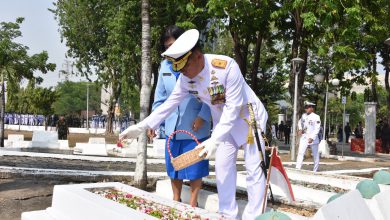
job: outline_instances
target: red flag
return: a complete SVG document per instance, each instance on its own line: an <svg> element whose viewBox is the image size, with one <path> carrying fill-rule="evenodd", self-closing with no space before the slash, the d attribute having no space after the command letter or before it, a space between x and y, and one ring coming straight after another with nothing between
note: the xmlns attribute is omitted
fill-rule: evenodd
<svg viewBox="0 0 390 220"><path fill-rule="evenodd" d="M275 147L273 147L272 150L270 162L270 182L275 185L281 188L282 192L283 191L290 202L295 200L292 188L289 179L285 170L282 164L282 162L280 158L277 153L277 151Z"/></svg>

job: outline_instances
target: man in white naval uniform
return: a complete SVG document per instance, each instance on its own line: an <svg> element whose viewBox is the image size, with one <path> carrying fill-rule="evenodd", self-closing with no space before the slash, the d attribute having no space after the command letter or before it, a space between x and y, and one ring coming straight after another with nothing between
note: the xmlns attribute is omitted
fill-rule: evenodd
<svg viewBox="0 0 390 220"><path fill-rule="evenodd" d="M296 169L301 169L302 164L304 157L305 152L308 146L310 146L313 154L314 166L313 171L316 172L319 166L319 157L318 146L320 141L318 135L320 131L321 123L319 115L314 113L314 108L315 104L310 102L305 102L305 109L306 113L303 114L301 118L298 122L298 133L301 134L296 165Z"/></svg>
<svg viewBox="0 0 390 220"><path fill-rule="evenodd" d="M241 219L253 219L261 213L265 187L265 178L260 165L260 153L255 143L252 127L248 125L249 115L248 104L252 105L255 118L259 132L265 131L268 115L262 103L245 81L237 63L230 57L219 55L203 54L198 45L199 32L194 29L184 32L162 55L172 61L173 69L182 72L170 97L144 120L139 123L128 128L120 134L119 138L135 138L148 128L155 129L180 103L187 95L193 94L201 101L210 106L214 126L212 136L197 147L205 147L198 156L206 155L205 159L209 159L212 154L216 153L215 165L219 203L219 212L228 218L238 219L238 208L235 196L236 192L236 179L237 175L236 164L237 152L240 146L244 148L245 165L247 173L247 180L248 202ZM260 140L262 150L264 154L264 141Z"/></svg>

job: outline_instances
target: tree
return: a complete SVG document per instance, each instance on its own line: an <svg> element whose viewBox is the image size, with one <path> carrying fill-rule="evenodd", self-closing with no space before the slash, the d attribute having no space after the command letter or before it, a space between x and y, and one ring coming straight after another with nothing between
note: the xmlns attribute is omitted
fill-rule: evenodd
<svg viewBox="0 0 390 220"><path fill-rule="evenodd" d="M388 18L390 10L390 2L385 0L377 0L374 8L370 10L374 13L375 22L372 29L376 32L371 36L377 39L376 43L376 47L379 53L382 58L382 64L385 68L384 67L385 73L385 86L386 102L382 104L386 106L385 111L381 104L378 112L383 112L387 113L383 115L383 119L389 123L390 123L390 85L389 81L390 67L390 45L384 45L383 42L390 37L390 25L388 21ZM382 98L379 94L378 99ZM372 7L369 3L367 5ZM380 92L377 93L380 94Z"/></svg>
<svg viewBox="0 0 390 220"><path fill-rule="evenodd" d="M139 112L138 106L141 84L141 1L133 0L110 0L104 1L60 0L53 4L55 9L51 9L59 23L61 35L69 48L67 55L75 59L75 65L78 71L71 74L80 74L88 78L92 74L98 74L97 82L105 88L112 88L112 95L107 113L109 117L107 132L112 132L111 121L115 104L120 100L121 109ZM204 29L208 22L204 7L207 1L205 0L190 2L184 0L168 1L157 0L151 2L150 14L154 15L150 19L151 25L151 47L152 71L156 84L159 65L162 59L159 38L164 28L168 25L177 24L182 27Z"/></svg>
<svg viewBox="0 0 390 220"><path fill-rule="evenodd" d="M5 108L4 85L4 80L7 80L9 84L15 85L19 83L23 78L32 79L38 84L43 81L41 77L36 77L33 75L34 71L41 71L42 73L46 73L55 69L56 65L52 63L48 63L48 53L44 51L40 53L32 55L28 55L28 47L16 42L17 38L22 36L20 29L20 25L24 19L22 18L17 18L15 22L0 22L0 63L1 83L0 87L2 88L1 92L2 97L1 102L0 129L0 146L4 147L4 114Z"/></svg>
<svg viewBox="0 0 390 220"><path fill-rule="evenodd" d="M279 81L276 72L272 70L273 65L266 65L276 62L269 62L275 54L268 57L264 56L275 52L272 38L270 17L272 11L276 9L276 5L271 1L264 0L256 1L210 0L207 5L209 14L214 16L215 19L211 19L212 23L219 32L227 31L231 36L233 43L234 58L238 64L243 75L248 81L250 86L257 94L261 94L267 96L273 96L270 94L282 94L282 90L277 89L281 86L273 87L274 91L268 92L262 84L265 80L269 81L274 80ZM269 100L263 96L260 98L267 104ZM261 57L268 59L267 62L262 61ZM275 84L283 83L280 81ZM281 96L273 98L278 99ZM267 46L267 50L263 49Z"/></svg>
<svg viewBox="0 0 390 220"><path fill-rule="evenodd" d="M35 80L31 80L30 79L26 88L20 88L20 84L15 87L11 84L7 84L7 87L13 91L11 94L9 91L11 90L8 90L8 97L7 96L8 101L6 107L7 111L10 112L24 113L35 114L48 115L53 114L54 110L53 109L53 103L55 103L58 98L58 92L54 91L52 87L48 88L36 87L35 84Z"/></svg>
<svg viewBox="0 0 390 220"><path fill-rule="evenodd" d="M89 86L89 109L98 112L100 111L100 89L99 85L86 82L76 82L66 81L58 84L55 90L59 96L56 102L53 103L54 113L62 115L81 114L81 111L86 109L87 101L86 102L87 96L86 92L87 90L87 86Z"/></svg>
<svg viewBox="0 0 390 220"><path fill-rule="evenodd" d="M37 114L48 115L54 113L53 104L59 97L55 90L52 88L46 88L38 87L36 88L35 88L32 94L31 100L32 106L31 104L32 110L33 111L28 111L35 114Z"/></svg>
<svg viewBox="0 0 390 220"><path fill-rule="evenodd" d="M112 96L109 102L107 128L108 133L113 132L112 127L112 120L114 117L114 107L119 98L122 91L122 84L130 83L128 88L140 87L140 50L139 43L141 28L140 19L140 15L134 12L140 11L140 5L138 1L116 1L112 0L108 1L60 0L54 3L55 9L50 10L55 14L61 28L61 35L64 38L69 49L67 53L69 57L74 58L77 69L80 74L88 79L91 74L98 74L97 82L106 88L112 88Z"/></svg>

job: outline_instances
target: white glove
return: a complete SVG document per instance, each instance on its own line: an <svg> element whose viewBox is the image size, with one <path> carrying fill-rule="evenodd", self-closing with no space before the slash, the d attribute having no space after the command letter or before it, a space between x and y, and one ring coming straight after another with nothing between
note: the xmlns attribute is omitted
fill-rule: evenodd
<svg viewBox="0 0 390 220"><path fill-rule="evenodd" d="M119 138L120 140L125 139L133 139L138 137L142 132L146 130L146 127L141 126L140 124L136 124L129 127L121 133L119 134Z"/></svg>
<svg viewBox="0 0 390 220"><path fill-rule="evenodd" d="M206 160L210 159L212 155L214 155L217 148L219 144L219 142L217 142L212 139L207 139L207 140L203 142L195 148L205 147L204 148L199 154L199 157L203 157L205 153L206 154L205 158Z"/></svg>

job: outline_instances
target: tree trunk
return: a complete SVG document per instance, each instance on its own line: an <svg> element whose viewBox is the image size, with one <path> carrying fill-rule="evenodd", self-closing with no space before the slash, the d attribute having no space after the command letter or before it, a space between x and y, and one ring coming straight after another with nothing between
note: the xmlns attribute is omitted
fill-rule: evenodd
<svg viewBox="0 0 390 220"><path fill-rule="evenodd" d="M386 71L385 72L385 87L387 94L387 116L387 122L390 123L390 86L389 82L390 64L390 55L388 52L387 54L387 58L384 63ZM390 52L390 48L388 51Z"/></svg>
<svg viewBox="0 0 390 220"><path fill-rule="evenodd" d="M373 55L372 64L372 71L371 86L373 98L373 101L377 103L376 107L378 112L379 107L380 108L378 100L377 89L377 74L376 69L377 65L376 56L376 52L374 48L372 51Z"/></svg>
<svg viewBox="0 0 390 220"><path fill-rule="evenodd" d="M248 44L243 45L240 41L239 37L237 33L233 31L231 31L231 35L233 39L234 45L234 49L235 59L240 68L241 72L245 79L245 77L247 73L247 65L246 67L247 62L247 58Z"/></svg>
<svg viewBox="0 0 390 220"><path fill-rule="evenodd" d="M260 55L261 48L263 39L261 34L259 33L258 32L257 37L256 44L254 54L254 60L251 73L251 78L252 88L256 93L258 89L257 86L257 82L258 78L257 75L259 71Z"/></svg>
<svg viewBox="0 0 390 220"><path fill-rule="evenodd" d="M152 66L153 82L152 90L151 91L150 96L150 100L149 111L151 111L152 105L154 101L154 95L158 79L158 75L159 65L158 63L153 63Z"/></svg>
<svg viewBox="0 0 390 220"><path fill-rule="evenodd" d="M115 118L115 107L116 103L119 103L119 99L121 92L121 83L118 82L118 81L115 76L112 81L112 82L108 88L111 88L111 92L112 94L110 98L108 111L107 113L108 119L107 117L106 128L106 134L112 134L114 131L113 125L115 124L113 122ZM113 73L112 75L116 76L118 74ZM111 70L110 70L108 71L113 71Z"/></svg>
<svg viewBox="0 0 390 220"><path fill-rule="evenodd" d="M293 18L295 31L294 34L292 46L291 57L292 59L303 55L305 57L300 57L305 61L298 75L297 96L297 110L296 115L297 121L299 120L301 113L303 109L302 104L303 103L302 92L303 84L305 76L307 58L308 54L307 49L303 52L301 46L302 48L303 30L303 21L300 15L300 12L297 8L293 13ZM289 77L289 92L291 100L292 105L294 105L295 76L295 72L291 63L291 69ZM295 150L297 151L299 143L298 135L295 133ZM301 54L299 49L301 48ZM292 152L295 154L297 152ZM291 129L293 130L293 126ZM291 116L294 117L294 115Z"/></svg>
<svg viewBox="0 0 390 220"><path fill-rule="evenodd" d="M304 61L304 63L302 65L298 78L298 105L297 112L300 116L301 115L304 113L304 105L303 107L304 99L302 92L303 94L303 89L305 78L307 68L308 54L309 56L308 49L307 47L301 46L301 57Z"/></svg>
<svg viewBox="0 0 390 220"><path fill-rule="evenodd" d="M109 106L107 114L108 117L107 118L106 133L108 134L113 133L113 128L114 112L114 106L113 101L110 100L109 102Z"/></svg>
<svg viewBox="0 0 390 220"><path fill-rule="evenodd" d="M1 104L0 121L0 147L4 147L4 122L5 104L5 92L4 79L2 74L1 83Z"/></svg>
<svg viewBox="0 0 390 220"><path fill-rule="evenodd" d="M142 84L140 98L140 120L144 119L148 116L149 112L149 106L151 90L151 61L150 50L151 46L150 33L150 17L149 13L150 5L149 0L142 0L141 3L142 35L142 59L141 68ZM138 188L145 189L147 184L147 165L146 161L147 149L147 141L146 132L145 132L139 136L137 152L137 159L135 172L134 183Z"/></svg>

